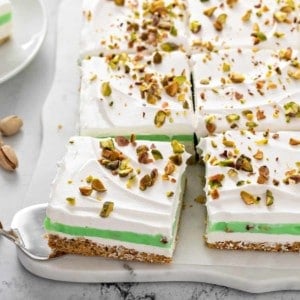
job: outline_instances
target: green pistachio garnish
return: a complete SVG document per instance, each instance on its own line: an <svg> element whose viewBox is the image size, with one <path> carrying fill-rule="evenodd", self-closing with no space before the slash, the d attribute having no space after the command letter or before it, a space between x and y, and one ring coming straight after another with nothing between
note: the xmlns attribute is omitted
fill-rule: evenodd
<svg viewBox="0 0 300 300"><path fill-rule="evenodd" d="M124 6L125 2L125 0L114 0L114 3L118 6Z"/></svg>
<svg viewBox="0 0 300 300"><path fill-rule="evenodd" d="M135 174L132 174L127 181L126 186L126 187L130 189L131 187L132 189L132 186L136 183L137 179Z"/></svg>
<svg viewBox="0 0 300 300"><path fill-rule="evenodd" d="M232 123L239 120L240 118L241 117L237 114L230 114L226 116L226 120L230 123Z"/></svg>
<svg viewBox="0 0 300 300"><path fill-rule="evenodd" d="M110 137L109 139L101 140L100 142L100 146L103 150L104 149L114 150L115 148L113 140Z"/></svg>
<svg viewBox="0 0 300 300"><path fill-rule="evenodd" d="M235 147L235 145L234 141L228 140L224 137L222 141L223 145L227 147Z"/></svg>
<svg viewBox="0 0 300 300"><path fill-rule="evenodd" d="M242 154L237 160L236 163L236 169L240 170L240 169L245 171L248 172L253 172L253 168L251 162L251 158L248 157Z"/></svg>
<svg viewBox="0 0 300 300"><path fill-rule="evenodd" d="M269 190L267 190L266 193L266 204L267 206L271 206L272 205L274 201L274 197L271 191Z"/></svg>
<svg viewBox="0 0 300 300"><path fill-rule="evenodd" d="M66 200L67 201L69 205L74 206L76 202L76 201L75 197L67 197Z"/></svg>
<svg viewBox="0 0 300 300"><path fill-rule="evenodd" d="M216 174L208 178L208 185L209 185L211 189L215 189L219 187L222 187L222 182L225 177L224 174Z"/></svg>
<svg viewBox="0 0 300 300"><path fill-rule="evenodd" d="M224 167L234 167L234 165L235 165L233 160L231 159L224 159L226 160L219 161L218 164L219 166Z"/></svg>
<svg viewBox="0 0 300 300"><path fill-rule="evenodd" d="M199 21L195 20L193 21L191 21L189 25L189 28L191 32L196 34L197 33L201 30L201 25Z"/></svg>
<svg viewBox="0 0 300 300"><path fill-rule="evenodd" d="M163 155L161 153L158 149L152 149L151 152L152 155L155 160L158 160L163 159Z"/></svg>
<svg viewBox="0 0 300 300"><path fill-rule="evenodd" d="M80 188L79 186L79 190L81 194L81 195L86 196L90 196L93 190L90 186L81 186Z"/></svg>
<svg viewBox="0 0 300 300"><path fill-rule="evenodd" d="M227 14L223 13L218 16L213 24L215 29L218 31L222 31L227 19Z"/></svg>
<svg viewBox="0 0 300 300"><path fill-rule="evenodd" d="M231 64L229 64L225 62L224 62L222 66L222 71L225 72L229 72L231 68L230 65Z"/></svg>
<svg viewBox="0 0 300 300"><path fill-rule="evenodd" d="M104 202L101 212L100 211L100 216L104 218L108 217L113 210L114 208L114 202L109 201L105 201L107 202Z"/></svg>
<svg viewBox="0 0 300 300"><path fill-rule="evenodd" d="M210 116L206 118L205 122L207 131L211 134L215 131L217 127L215 123L215 119L216 119L214 115L210 115Z"/></svg>
<svg viewBox="0 0 300 300"><path fill-rule="evenodd" d="M257 123L252 121L248 121L247 123L246 121L246 126L251 129L256 127L259 125Z"/></svg>
<svg viewBox="0 0 300 300"><path fill-rule="evenodd" d="M232 168L227 171L227 175L231 178L235 178L238 174L238 172L234 169Z"/></svg>
<svg viewBox="0 0 300 300"><path fill-rule="evenodd" d="M162 61L162 56L159 52L155 52L155 54L153 56L153 60L154 64L160 64Z"/></svg>
<svg viewBox="0 0 300 300"><path fill-rule="evenodd" d="M174 192L172 191L167 191L166 194L167 197L169 198L173 196L174 194Z"/></svg>
<svg viewBox="0 0 300 300"><path fill-rule="evenodd" d="M154 124L159 128L163 126L165 122L167 115L166 111L160 110L156 113L154 120Z"/></svg>
<svg viewBox="0 0 300 300"><path fill-rule="evenodd" d="M177 50L178 50L179 46L176 44L171 42L168 42L161 44L161 49L166 52L171 52Z"/></svg>
<svg viewBox="0 0 300 300"><path fill-rule="evenodd" d="M182 158L181 154L175 154L171 156L170 155L169 160L175 164L175 165L180 166L182 163Z"/></svg>
<svg viewBox="0 0 300 300"><path fill-rule="evenodd" d="M244 82L245 78L246 77L242 74L233 72L229 75L230 80L234 83L240 83Z"/></svg>
<svg viewBox="0 0 300 300"><path fill-rule="evenodd" d="M298 69L299 70L291 71L293 70L288 70L288 76L292 78L292 79L299 80L300 80L300 70Z"/></svg>
<svg viewBox="0 0 300 300"><path fill-rule="evenodd" d="M177 81L172 81L174 82L169 83L165 88L166 93L170 96L173 97L176 95L179 89L179 85Z"/></svg>
<svg viewBox="0 0 300 300"><path fill-rule="evenodd" d="M287 20L288 15L287 13L280 11L278 11L273 14L275 15L273 15L275 20L280 23L285 22L286 18Z"/></svg>
<svg viewBox="0 0 300 300"><path fill-rule="evenodd" d="M247 10L243 16L242 17L242 21L244 22L248 22L250 20L252 12L252 10Z"/></svg>
<svg viewBox="0 0 300 300"><path fill-rule="evenodd" d="M259 202L260 198L253 195L245 191L241 191L240 194L241 197L245 204L249 205L256 204Z"/></svg>
<svg viewBox="0 0 300 300"><path fill-rule="evenodd" d="M257 140L254 142L258 145L267 145L268 143L268 139L266 138L264 138L260 140Z"/></svg>
<svg viewBox="0 0 300 300"><path fill-rule="evenodd" d="M104 97L107 97L111 95L112 91L110 85L110 83L108 82L103 82L101 88L101 92Z"/></svg>
<svg viewBox="0 0 300 300"><path fill-rule="evenodd" d="M103 184L98 178L94 178L91 183L91 188L96 191L99 192L105 192L106 190L106 189Z"/></svg>
<svg viewBox="0 0 300 300"><path fill-rule="evenodd" d="M173 36L177 36L178 33L176 27L174 26L172 26L170 30L170 34Z"/></svg>
<svg viewBox="0 0 300 300"><path fill-rule="evenodd" d="M91 183L93 179L93 176L89 175L89 176L85 178L87 179L85 179L87 183Z"/></svg>
<svg viewBox="0 0 300 300"><path fill-rule="evenodd" d="M216 9L217 9L217 6L212 6L214 7L211 7L203 11L203 14L207 16L207 17L211 17Z"/></svg>
<svg viewBox="0 0 300 300"><path fill-rule="evenodd" d="M173 140L172 139L171 144L173 151L174 154L180 154L184 152L185 150L185 146L178 141L177 140Z"/></svg>

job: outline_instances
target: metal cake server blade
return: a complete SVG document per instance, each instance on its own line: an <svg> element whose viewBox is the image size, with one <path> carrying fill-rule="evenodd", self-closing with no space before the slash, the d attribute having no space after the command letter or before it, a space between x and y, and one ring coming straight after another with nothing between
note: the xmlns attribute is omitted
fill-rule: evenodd
<svg viewBox="0 0 300 300"><path fill-rule="evenodd" d="M0 221L0 236L3 236L11 241L24 253L29 257L35 260L44 261L57 257L58 256L53 255L45 237L45 231L43 227L43 222L46 215L46 208L47 204L38 204L23 209L17 212L14 217L11 226L11 230L5 230Z"/></svg>

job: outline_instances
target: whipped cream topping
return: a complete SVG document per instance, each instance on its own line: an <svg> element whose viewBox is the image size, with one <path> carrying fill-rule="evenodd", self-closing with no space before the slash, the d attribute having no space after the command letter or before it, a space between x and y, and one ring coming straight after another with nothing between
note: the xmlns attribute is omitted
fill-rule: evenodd
<svg viewBox="0 0 300 300"><path fill-rule="evenodd" d="M125 0L123 5L116 5L114 1L84 0L82 8L83 12L83 22L81 34L81 56L84 57L91 55L104 55L123 52L132 53L141 52L152 53L154 48L160 48L165 46L185 50L187 47L187 14L185 1L177 0L155 1L149 1ZM170 45L163 45L166 43Z"/></svg>
<svg viewBox="0 0 300 300"><path fill-rule="evenodd" d="M163 180L162 176L165 172L165 168L170 156L174 154L170 143L160 142L136 141L136 145L131 143L126 146L118 146L117 142L113 140L116 148L128 159L127 164L133 169L128 176L121 177L99 163L102 150L99 146L99 142L104 140L87 137L72 137L69 142L65 156L58 166L58 171L52 185L49 205L46 213L51 222L80 227L88 227L97 229L155 235L159 234L168 241L173 241L173 226L177 226L176 219L183 191L181 181L189 155L185 152L181 154L183 164L177 165L173 173ZM157 149L164 158L157 160L150 154L149 158L154 160L146 164L138 162L137 150L140 145L145 145L150 149ZM91 177L100 179L106 189L103 193L93 191L90 196L85 196L79 191L79 187L90 185L85 180ZM146 174L150 174L153 169L157 169L158 175L153 185L142 191L139 187L141 180ZM99 215L103 205L107 201L114 202L114 208L107 218ZM65 200L71 198L75 201L74 206ZM91 238L93 240L105 241L107 239ZM173 251L173 244L166 251ZM130 178L134 175L137 177L133 182ZM115 244L127 244L122 242L115 242ZM147 246L153 249L158 248ZM113 239L109 239L111 244Z"/></svg>
<svg viewBox="0 0 300 300"><path fill-rule="evenodd" d="M193 83L197 124L196 132L198 136L204 136L210 133L218 133L232 129L251 129L262 131L269 129L274 131L281 130L300 130L300 95L299 82L300 58L299 51L285 48L277 51L267 50L253 51L249 49L241 49L221 50L217 53L192 55L193 71Z"/></svg>
<svg viewBox="0 0 300 300"><path fill-rule="evenodd" d="M276 134L259 132L253 133L246 131L229 131L224 134L219 134L201 139L198 149L205 161L206 171L206 179L205 192L207 196L207 202L208 222L212 224L219 222L243 222L269 224L298 224L300 219L300 205L299 201L300 185L300 132L280 132Z"/></svg>
<svg viewBox="0 0 300 300"><path fill-rule="evenodd" d="M11 4L9 0L0 0L0 40L4 39L8 37L12 34L12 9Z"/></svg>
<svg viewBox="0 0 300 300"><path fill-rule="evenodd" d="M281 0L277 1L271 0L249 1L238 1L212 0L208 1L188 0L189 10L190 16L189 21L191 30L190 33L190 47L193 52L197 52L204 49L245 48L250 48L255 47L261 49L279 49L287 47L292 47L299 48L300 42L300 4L298 0Z"/></svg>
<svg viewBox="0 0 300 300"><path fill-rule="evenodd" d="M98 137L103 136L126 135L133 133L153 135L187 135L192 136L194 129L194 117L192 100L190 88L190 72L187 58L182 52L162 53L155 52L152 56L138 56L122 54L111 59L95 57L82 61L82 76L80 98L80 134ZM161 62L156 64L152 61L159 55Z"/></svg>

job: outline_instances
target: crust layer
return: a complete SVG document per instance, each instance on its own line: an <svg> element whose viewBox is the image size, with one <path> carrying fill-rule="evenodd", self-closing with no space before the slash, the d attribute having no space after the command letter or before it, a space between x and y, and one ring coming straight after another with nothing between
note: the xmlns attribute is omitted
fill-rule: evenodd
<svg viewBox="0 0 300 300"><path fill-rule="evenodd" d="M123 260L136 261L152 263L158 263L163 264L172 262L172 258L151 253L139 252L133 249L129 249L122 246L108 246L101 244L97 244L87 239L83 238L70 239L66 238L62 238L57 235L53 234L47 234L48 244L53 252L51 256L52 257L58 256L64 254L78 254L86 256L100 256L108 258L115 258Z"/></svg>
<svg viewBox="0 0 300 300"><path fill-rule="evenodd" d="M266 243L251 243L239 241L223 241L225 242L220 242L212 243L206 242L207 246L210 248L233 250L251 250L258 251L279 252L300 252L300 242L288 243L272 243L274 244Z"/></svg>

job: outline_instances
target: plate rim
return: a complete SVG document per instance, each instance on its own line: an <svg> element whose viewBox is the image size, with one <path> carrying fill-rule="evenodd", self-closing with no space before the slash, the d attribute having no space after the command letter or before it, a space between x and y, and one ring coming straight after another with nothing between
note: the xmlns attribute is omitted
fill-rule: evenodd
<svg viewBox="0 0 300 300"><path fill-rule="evenodd" d="M48 25L48 20L46 10L46 6L43 0L34 0L39 4L42 11L42 15L43 23L40 33L40 37L36 46L34 49L26 59L20 64L12 70L0 78L0 84L1 84L7 81L18 74L20 72L27 67L37 54L39 51L45 39L47 31Z"/></svg>

